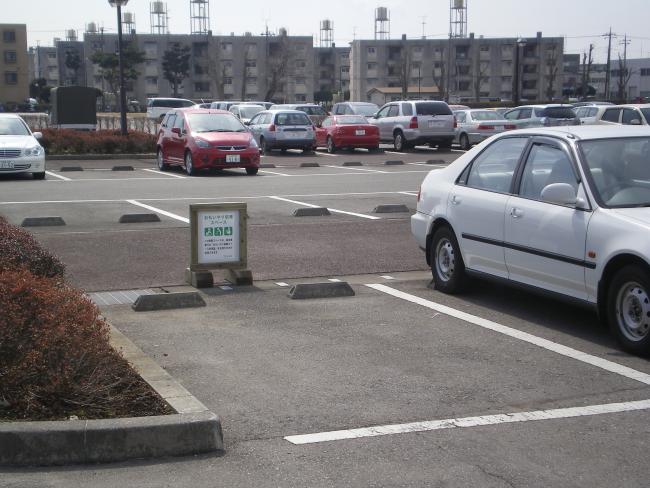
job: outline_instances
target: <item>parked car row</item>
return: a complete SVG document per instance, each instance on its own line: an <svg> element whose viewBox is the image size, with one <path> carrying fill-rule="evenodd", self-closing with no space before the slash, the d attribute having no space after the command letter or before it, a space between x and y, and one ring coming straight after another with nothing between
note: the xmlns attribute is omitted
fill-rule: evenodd
<svg viewBox="0 0 650 488"><path fill-rule="evenodd" d="M600 125L614 124L627 125L650 125L650 104L627 104L623 105L603 105L583 106L575 108L576 115L583 125L599 124Z"/></svg>

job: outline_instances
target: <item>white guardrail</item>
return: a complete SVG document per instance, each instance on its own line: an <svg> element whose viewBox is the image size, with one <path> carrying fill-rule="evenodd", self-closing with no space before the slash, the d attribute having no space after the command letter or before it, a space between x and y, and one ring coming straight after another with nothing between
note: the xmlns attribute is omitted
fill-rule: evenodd
<svg viewBox="0 0 650 488"><path fill-rule="evenodd" d="M147 118L145 114L127 114L127 121L129 130L144 132L156 135L159 125L157 120ZM39 131L50 127L50 122L49 115L44 113L18 113L28 125L32 131ZM103 114L101 113L97 115L97 130L120 130L120 114Z"/></svg>

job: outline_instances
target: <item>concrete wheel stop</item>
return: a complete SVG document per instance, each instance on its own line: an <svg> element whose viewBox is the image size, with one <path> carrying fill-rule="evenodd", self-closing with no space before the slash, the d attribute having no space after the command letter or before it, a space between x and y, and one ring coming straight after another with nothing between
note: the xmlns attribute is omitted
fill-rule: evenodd
<svg viewBox="0 0 650 488"><path fill-rule="evenodd" d="M400 160L390 160L385 162L385 165L404 165L404 162Z"/></svg>
<svg viewBox="0 0 650 488"><path fill-rule="evenodd" d="M30 422L0 422L0 466L45 466L117 462L129 460L175 456L186 456L220 451L224 450L222 427L220 419L126 337L116 329L111 327L111 343L125 358L148 384L176 411L173 415L96 420L73 420Z"/></svg>
<svg viewBox="0 0 650 488"><path fill-rule="evenodd" d="M66 224L62 217L54 216L49 217L31 217L25 218L22 222L21 227L34 227L57 226L65 226Z"/></svg>
<svg viewBox="0 0 650 488"><path fill-rule="evenodd" d="M130 165L118 165L112 167L112 171L134 171L134 167Z"/></svg>
<svg viewBox="0 0 650 488"><path fill-rule="evenodd" d="M298 217L323 216L330 216L331 214L327 208L323 207L310 207L306 208L298 208L293 212L293 216Z"/></svg>
<svg viewBox="0 0 650 488"><path fill-rule="evenodd" d="M440 159L430 159L426 161L426 164L446 164L446 162L444 160Z"/></svg>
<svg viewBox="0 0 650 488"><path fill-rule="evenodd" d="M262 163L258 166L261 168L276 168L276 165L272 163Z"/></svg>
<svg viewBox="0 0 650 488"><path fill-rule="evenodd" d="M410 212L409 208L405 205L401 204L383 204L385 205L380 205L376 207L372 210L372 213L408 213Z"/></svg>
<svg viewBox="0 0 650 488"><path fill-rule="evenodd" d="M364 165L360 162L356 161L351 161L353 162L345 162L341 165L344 166L348 167L355 166L360 166Z"/></svg>
<svg viewBox="0 0 650 488"><path fill-rule="evenodd" d="M121 216L118 223L126 223L124 224L133 223L141 223L160 222L161 220L157 214L147 213L141 214L126 214Z"/></svg>
<svg viewBox="0 0 650 488"><path fill-rule="evenodd" d="M139 312L190 308L205 307L206 303L198 292L180 292L176 293L167 293L148 295L140 295L135 302L132 307L134 311Z"/></svg>
<svg viewBox="0 0 650 488"><path fill-rule="evenodd" d="M307 168L320 167L319 163L313 162L304 162L300 164L301 169L302 168Z"/></svg>
<svg viewBox="0 0 650 488"><path fill-rule="evenodd" d="M304 283L294 285L290 290L288 296L292 299L308 299L329 298L346 297L355 296L355 293L351 286L346 282L321 282L319 283Z"/></svg>
<svg viewBox="0 0 650 488"><path fill-rule="evenodd" d="M82 167L78 166L62 166L59 171L62 172L71 172L84 171L84 169Z"/></svg>

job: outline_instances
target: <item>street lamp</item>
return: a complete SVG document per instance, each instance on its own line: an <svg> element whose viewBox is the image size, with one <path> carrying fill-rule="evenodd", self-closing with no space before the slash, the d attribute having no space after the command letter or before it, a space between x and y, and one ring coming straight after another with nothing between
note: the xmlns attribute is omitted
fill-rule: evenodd
<svg viewBox="0 0 650 488"><path fill-rule="evenodd" d="M120 100L120 108L121 134L126 137L127 134L126 100L126 92L125 85L122 46L122 20L121 7L127 5L128 0L107 0L112 7L117 7L118 39L118 50L119 72Z"/></svg>
<svg viewBox="0 0 650 488"><path fill-rule="evenodd" d="M518 106L520 102L520 48L523 48L527 43L525 39L520 38L516 41L515 56L515 61L513 81L513 97L515 106Z"/></svg>

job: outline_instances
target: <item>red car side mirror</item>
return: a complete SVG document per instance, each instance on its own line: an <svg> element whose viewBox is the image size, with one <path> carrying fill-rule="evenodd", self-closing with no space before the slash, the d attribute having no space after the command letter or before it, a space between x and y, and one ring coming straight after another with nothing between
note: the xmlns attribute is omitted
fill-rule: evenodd
<svg viewBox="0 0 650 488"><path fill-rule="evenodd" d="M175 127L171 129L171 132L179 136L181 135L181 130L179 129L181 128Z"/></svg>

